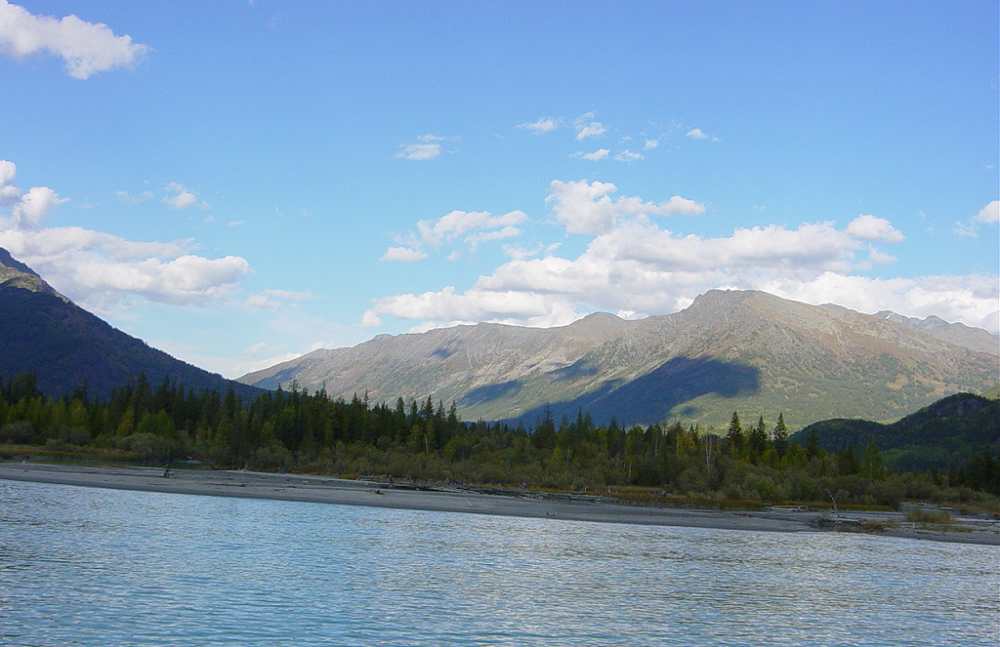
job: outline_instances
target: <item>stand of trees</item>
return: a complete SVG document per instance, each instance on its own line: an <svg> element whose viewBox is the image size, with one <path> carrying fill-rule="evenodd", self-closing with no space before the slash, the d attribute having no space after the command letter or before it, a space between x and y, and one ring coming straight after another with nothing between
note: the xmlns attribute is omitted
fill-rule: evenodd
<svg viewBox="0 0 1000 647"><path fill-rule="evenodd" d="M608 426L595 425L585 412L557 421L546 414L533 429L499 423L461 421L454 407L428 399L422 402L370 403L366 396L348 401L298 390L269 392L246 404L232 392L195 391L167 382L154 387L142 377L100 402L90 399L83 388L64 398L50 398L38 393L33 376L23 375L0 383L0 443L38 445L65 450L116 449L146 463L163 463L193 457L220 467L305 471L347 475L389 475L403 478L599 490L607 486L655 486L669 493L738 501L837 501L896 505L905 498L973 501L984 496L979 490L1000 494L1000 462L988 453L960 469L943 472L894 474L887 469L875 444L832 453L819 448L814 438L802 445L790 442L781 413L772 427L762 418L745 425L735 413L725 435L678 423L624 428L612 421Z"/></svg>

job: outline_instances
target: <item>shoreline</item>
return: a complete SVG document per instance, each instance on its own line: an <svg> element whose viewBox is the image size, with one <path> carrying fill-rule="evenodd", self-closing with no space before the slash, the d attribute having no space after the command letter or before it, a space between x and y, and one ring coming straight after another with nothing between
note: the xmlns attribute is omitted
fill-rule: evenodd
<svg viewBox="0 0 1000 647"><path fill-rule="evenodd" d="M593 497L535 494L489 494L454 488L418 488L368 481L358 481L319 476L236 471L172 470L169 478L164 477L162 468L136 467L99 467L34 463L0 462L0 479L99 488L209 496L219 496L418 510L467 513L591 522L778 532L842 532L820 521L829 516L821 512L774 508L757 511L732 511L628 505ZM957 517L951 529L926 528L906 521L903 512L847 512L840 515L840 523L846 528L858 527L862 522L897 524L872 534L880 536L1000 546L1000 521L966 517Z"/></svg>

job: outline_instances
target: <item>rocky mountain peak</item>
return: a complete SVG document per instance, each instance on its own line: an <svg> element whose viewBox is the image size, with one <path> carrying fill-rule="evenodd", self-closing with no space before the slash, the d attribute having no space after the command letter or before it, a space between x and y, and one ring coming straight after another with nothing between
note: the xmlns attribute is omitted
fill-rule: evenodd
<svg viewBox="0 0 1000 647"><path fill-rule="evenodd" d="M35 292L51 294L65 301L69 301L56 291L48 284L30 267L14 258L6 249L0 247L0 288L16 288Z"/></svg>

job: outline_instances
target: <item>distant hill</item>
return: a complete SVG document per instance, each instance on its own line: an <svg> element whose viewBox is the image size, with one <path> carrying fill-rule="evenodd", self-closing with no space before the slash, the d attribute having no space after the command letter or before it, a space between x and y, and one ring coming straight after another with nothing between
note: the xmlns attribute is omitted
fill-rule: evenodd
<svg viewBox="0 0 1000 647"><path fill-rule="evenodd" d="M50 286L35 272L0 247L0 376L8 378L21 373L36 374L39 389L46 394L62 395L85 383L90 394L100 397L144 373L153 386L167 379L197 390L225 390L231 386L244 398L260 394L259 390L224 378L176 359L112 327L97 317L77 306Z"/></svg>
<svg viewBox="0 0 1000 647"><path fill-rule="evenodd" d="M939 339L976 351L1000 355L1000 338L982 329L967 326L961 323L949 323L936 316L929 316L923 319L908 317L889 311L881 311L874 316L902 324L927 333Z"/></svg>
<svg viewBox="0 0 1000 647"><path fill-rule="evenodd" d="M963 464L978 453L987 452L1000 456L1000 402L970 393L959 393L938 401L889 425L864 420L834 419L813 423L792 436L792 442L807 444L811 435L815 434L818 444L829 451L839 451L851 447L865 447L870 440L886 453L887 462L896 467L912 469L944 468Z"/></svg>
<svg viewBox="0 0 1000 647"><path fill-rule="evenodd" d="M394 401L397 397L455 401L465 419L506 419L535 423L547 410L557 417L588 410L597 422L652 423L673 417L723 428L734 410L753 420L761 413L773 421L781 410L792 429L837 415L890 421L957 391L984 391L998 382L998 357L885 315L867 315L837 306L812 306L756 291L713 290L698 297L687 309L670 315L628 321L606 313L593 314L567 326L543 329L493 324L466 325L398 336L383 335L351 348L319 350L239 379L264 388L287 387L294 382L312 391L324 386L329 394L346 398L367 392L373 401Z"/></svg>

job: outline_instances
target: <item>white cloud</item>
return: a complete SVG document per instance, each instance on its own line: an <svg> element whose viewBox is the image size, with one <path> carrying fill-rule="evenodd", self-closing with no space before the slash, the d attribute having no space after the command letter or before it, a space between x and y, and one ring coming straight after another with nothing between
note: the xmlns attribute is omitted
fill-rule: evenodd
<svg viewBox="0 0 1000 647"><path fill-rule="evenodd" d="M554 243L547 245L538 243L529 247L514 245L504 245L502 249L507 256L513 259L520 260L535 257L541 255L550 255L556 251L561 245L561 243Z"/></svg>
<svg viewBox="0 0 1000 647"><path fill-rule="evenodd" d="M577 118L574 122L575 127L577 131L576 138L579 141L589 138L603 135L606 131L606 127L602 124L594 120L595 116L593 112L588 112Z"/></svg>
<svg viewBox="0 0 1000 647"><path fill-rule="evenodd" d="M33 187L19 197L19 201L15 203L12 212L14 225L20 227L36 227L52 208L69 200L59 196L55 191L48 187Z"/></svg>
<svg viewBox="0 0 1000 647"><path fill-rule="evenodd" d="M688 138L696 140L704 140L709 139L709 135L707 134L699 128L692 128L685 134Z"/></svg>
<svg viewBox="0 0 1000 647"><path fill-rule="evenodd" d="M59 291L84 304L117 302L130 296L140 296L153 301L177 304L204 304L227 294L249 271L249 265L245 259L233 256L211 259L184 253L191 244L184 242L167 243L130 241L112 235L74 227L33 230L0 230L0 245L37 271Z"/></svg>
<svg viewBox="0 0 1000 647"><path fill-rule="evenodd" d="M421 261L428 257L426 248L438 249L446 245L454 245L460 243L473 252L483 242L515 238L521 234L521 229L517 226L527 221L527 216L524 212L517 210L494 216L491 212L454 210L434 220L421 220L417 222L415 230L395 237L397 245L389 247L380 259L384 261L409 262ZM448 261L458 260L461 256L461 249L452 249L447 256Z"/></svg>
<svg viewBox="0 0 1000 647"><path fill-rule="evenodd" d="M180 183L173 181L166 186L167 195L163 199L163 203L175 209L184 209L199 205L199 198ZM203 201L199 206L208 207Z"/></svg>
<svg viewBox="0 0 1000 647"><path fill-rule="evenodd" d="M644 150L651 150L656 149L659 145L659 139L646 139L644 143Z"/></svg>
<svg viewBox="0 0 1000 647"><path fill-rule="evenodd" d="M585 160L592 161L597 161L602 160L608 157L610 151L606 148L600 148L596 150L588 153L578 153L578 157Z"/></svg>
<svg viewBox="0 0 1000 647"><path fill-rule="evenodd" d="M15 185L0 185L0 206L9 204L17 200L20 196L20 190Z"/></svg>
<svg viewBox="0 0 1000 647"><path fill-rule="evenodd" d="M617 187L611 183L595 181L589 183L584 180L567 182L556 180L551 183L546 202L550 207L554 216L566 229L568 233L587 234L599 233L608 229L625 217L632 216L686 214L691 215L704 213L704 206L692 200L675 195L667 201L658 204L645 202L633 197L612 198L611 194L617 192Z"/></svg>
<svg viewBox="0 0 1000 647"><path fill-rule="evenodd" d="M427 258L427 254L419 249L403 246L390 246L383 255L380 260L388 262L417 262Z"/></svg>
<svg viewBox="0 0 1000 647"><path fill-rule="evenodd" d="M489 276L480 278L472 288L461 293L452 288L418 294L403 294L376 300L364 316L369 325L376 325L386 316L425 322L494 321L532 325L555 325L567 323L583 313L597 310L642 313L669 313L687 306L695 296L718 286L765 290L785 297L817 304L833 302L870 313L885 308L916 316L936 315L977 326L994 312L1000 295L993 277L926 277L910 279L884 280L849 275L853 246L849 237L841 231L830 244L821 240L832 232L827 225L803 225L793 231L770 226L734 232L732 238L702 239L643 229L642 234L656 238L647 245L640 245L634 235L600 237L576 260L557 257L508 261ZM772 255L760 248L760 242L776 239L780 242Z"/></svg>
<svg viewBox="0 0 1000 647"><path fill-rule="evenodd" d="M603 135L606 131L606 127L599 122L590 122L580 127L576 135L576 139L579 141L592 137Z"/></svg>
<svg viewBox="0 0 1000 647"><path fill-rule="evenodd" d="M395 156L396 158L414 161L424 161L434 159L438 157L444 152L442 143L446 138L432 134L424 134L417 137L418 142L414 143L401 145Z"/></svg>
<svg viewBox="0 0 1000 647"><path fill-rule="evenodd" d="M996 223L1000 222L1000 201L994 200L989 203L981 209L975 217L976 221L984 223Z"/></svg>
<svg viewBox="0 0 1000 647"><path fill-rule="evenodd" d="M876 248L869 244L868 251L868 259L873 264L890 264L896 262L897 258Z"/></svg>
<svg viewBox="0 0 1000 647"><path fill-rule="evenodd" d="M362 318L363 325L371 326L380 324L383 315L406 319L432 321L436 324L484 321L527 321L531 325L556 325L572 321L578 317L578 313L564 310L562 304L552 305L544 295L521 292L505 292L474 290L460 294L452 287L447 287L439 291L420 294L407 294L378 299Z"/></svg>
<svg viewBox="0 0 1000 647"><path fill-rule="evenodd" d="M422 220L417 222L417 232L420 240L425 244L436 247L446 242L452 242L474 231L498 229L521 224L527 219L527 215L522 211L516 210L497 216L485 211L470 212L458 210L454 210L435 220Z"/></svg>
<svg viewBox="0 0 1000 647"><path fill-rule="evenodd" d="M464 239L467 244L474 250L480 242L509 239L520 235L521 231L518 227L510 226L502 227L504 228L478 232L471 234Z"/></svg>
<svg viewBox="0 0 1000 647"><path fill-rule="evenodd" d="M535 134L539 135L548 133L558 128L560 124L558 119L551 117L541 117L537 121L518 124L517 128L529 130Z"/></svg>
<svg viewBox="0 0 1000 647"><path fill-rule="evenodd" d="M74 15L57 18L49 16L33 15L25 9L6 0L0 0L0 51L19 58L45 51L63 59L68 74L75 79L86 79L96 73L117 68L130 68L137 64L150 49L147 45L135 43L129 35L116 36L106 24L87 22Z"/></svg>
<svg viewBox="0 0 1000 647"><path fill-rule="evenodd" d="M137 296L154 301L179 304L203 304L227 295L250 269L246 259L234 256L211 259L193 255L191 241L154 242L132 241L110 234L77 227L44 228L39 226L49 210L65 200L48 187L33 187L23 194L13 206L8 220L0 219L0 245L36 270L59 291L83 305L103 310L106 304L113 304ZM3 165L5 179L13 179L13 166Z"/></svg>
<svg viewBox="0 0 1000 647"><path fill-rule="evenodd" d="M979 233L978 225L982 223L1000 223L1000 201L994 200L986 205L974 216L965 221L956 221L953 228L953 232L960 237L966 237L973 238L978 237Z"/></svg>
<svg viewBox="0 0 1000 647"><path fill-rule="evenodd" d="M0 206L11 206L9 222L5 223L0 218L0 229L4 226L16 228L29 228L36 227L53 208L69 200L57 194L53 189L43 186L32 187L26 192L22 192L13 182L16 177L16 164L7 160L0 160Z"/></svg>
<svg viewBox="0 0 1000 647"><path fill-rule="evenodd" d="M16 164L8 160L0 160L0 186L4 186L12 183L16 176Z"/></svg>
<svg viewBox="0 0 1000 647"><path fill-rule="evenodd" d="M273 310L288 306L290 304L300 303L311 299L312 295L308 292L292 291L276 289L269 289L250 295L244 302L246 306L256 309L264 309Z"/></svg>
<svg viewBox="0 0 1000 647"><path fill-rule="evenodd" d="M643 160L644 156L640 153L633 151L629 150L625 150L615 155L615 160L620 161L628 162L633 161Z"/></svg>
<svg viewBox="0 0 1000 647"><path fill-rule="evenodd" d="M19 188L12 183L16 177L16 166L13 162L6 160L0 160L0 206L8 205L17 201L20 197L21 193Z"/></svg>
<svg viewBox="0 0 1000 647"><path fill-rule="evenodd" d="M659 227L648 215L682 210L696 212L700 205L682 198L661 203L646 202L638 198L613 198L616 187L608 182L553 182L548 199L554 216L571 232L594 234L584 251L575 258L560 257L538 245L532 247L504 246L504 252L511 258L462 292L453 287L419 293L393 295L375 300L362 318L366 325L379 325L386 316L413 321L415 330L464 322L489 321L544 326L568 323L583 313L597 310L627 313L670 313L688 306L696 296L712 288L759 289L808 303L836 303L868 313L887 308L913 316L935 315L973 325L991 325L1000 318L996 313L1000 290L995 276L930 276L899 279L877 279L855 274L860 270L895 260L858 235L828 222L804 223L793 228L771 225L735 229L730 235L712 237L678 234ZM894 229L881 227L861 231L880 240L895 240Z"/></svg>
<svg viewBox="0 0 1000 647"><path fill-rule="evenodd" d="M904 240L903 234L893 226L888 220L876 217L870 214L861 214L849 223L847 229L848 234L865 240L898 243Z"/></svg>

